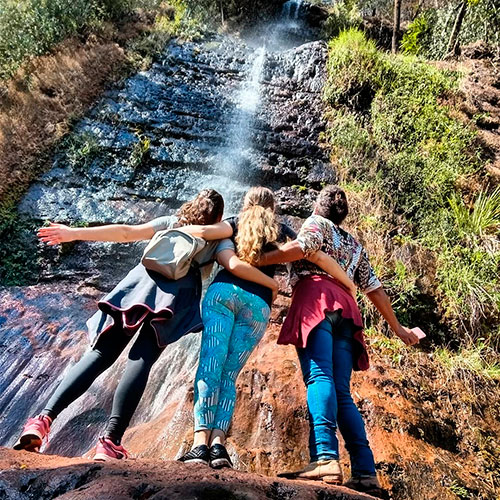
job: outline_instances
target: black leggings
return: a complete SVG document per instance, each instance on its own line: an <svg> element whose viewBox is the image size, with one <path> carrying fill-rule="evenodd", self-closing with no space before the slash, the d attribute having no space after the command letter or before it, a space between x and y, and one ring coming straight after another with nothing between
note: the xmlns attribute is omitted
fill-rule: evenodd
<svg viewBox="0 0 500 500"><path fill-rule="evenodd" d="M111 415L108 421L104 435L119 444L124 433L127 428L144 392L152 366L156 362L163 350L158 346L155 332L149 324L144 324L136 340L129 353L125 370L114 395ZM130 341L131 337L125 334L120 327L115 327L100 336L94 348L83 355L79 362L74 365L54 393L41 413L54 419L69 405L87 391L97 377L110 367L117 359Z"/></svg>

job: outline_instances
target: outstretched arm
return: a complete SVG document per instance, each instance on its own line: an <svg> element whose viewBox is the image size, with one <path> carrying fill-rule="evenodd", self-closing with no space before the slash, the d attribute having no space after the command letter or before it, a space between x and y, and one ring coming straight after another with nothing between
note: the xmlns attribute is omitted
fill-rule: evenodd
<svg viewBox="0 0 500 500"><path fill-rule="evenodd" d="M75 228L56 223L50 223L50 226L40 228L37 234L40 240L51 246L59 244L78 240L87 241L131 242L153 238L155 231L152 224L149 222L141 225L130 225L118 224L81 228L79 227Z"/></svg>
<svg viewBox="0 0 500 500"><path fill-rule="evenodd" d="M353 281L349 278L345 272L340 266L336 260L322 251L318 251L306 259L315 264L333 277L346 287L356 301L356 286Z"/></svg>
<svg viewBox="0 0 500 500"><path fill-rule="evenodd" d="M369 299L374 305L387 322L395 334L407 345L413 345L418 343L419 339L415 333L414 333L408 328L401 325L395 315L388 296L382 287L380 287L366 294Z"/></svg>
<svg viewBox="0 0 500 500"><path fill-rule="evenodd" d="M231 237L233 234L233 230L230 224L226 220L218 223L209 225L191 225L182 227L182 230L194 236L202 238L208 241L222 239Z"/></svg>
<svg viewBox="0 0 500 500"><path fill-rule="evenodd" d="M259 284L271 289L273 293L273 301L276 296L278 291L278 284L275 280L251 265L239 259L235 252L230 249L220 251L217 255L217 260L220 264L237 277Z"/></svg>

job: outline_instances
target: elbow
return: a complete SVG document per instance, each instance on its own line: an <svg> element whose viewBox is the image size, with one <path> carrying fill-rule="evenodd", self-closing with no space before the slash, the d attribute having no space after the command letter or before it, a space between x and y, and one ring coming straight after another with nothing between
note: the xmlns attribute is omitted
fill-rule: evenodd
<svg viewBox="0 0 500 500"><path fill-rule="evenodd" d="M193 226L189 226L189 232L192 236L200 238L206 239L208 233L207 228L206 226L198 225L191 225Z"/></svg>
<svg viewBox="0 0 500 500"><path fill-rule="evenodd" d="M238 268L238 262L233 260L234 259L230 259L226 266L225 266L228 271L233 272L237 270Z"/></svg>

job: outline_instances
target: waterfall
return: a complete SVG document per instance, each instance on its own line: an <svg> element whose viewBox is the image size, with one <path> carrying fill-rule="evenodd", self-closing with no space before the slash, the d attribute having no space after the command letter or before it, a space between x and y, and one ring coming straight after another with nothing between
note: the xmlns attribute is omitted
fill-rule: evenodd
<svg viewBox="0 0 500 500"><path fill-rule="evenodd" d="M266 52L264 45L258 49L247 80L240 93L238 107L243 111L250 114L254 114L260 100L260 80L265 61Z"/></svg>
<svg viewBox="0 0 500 500"><path fill-rule="evenodd" d="M287 20L298 20L301 16L303 8L303 0L289 0L283 4L282 11L282 17Z"/></svg>
<svg viewBox="0 0 500 500"><path fill-rule="evenodd" d="M222 171L223 175L238 179L248 171L247 167L251 161L252 151L252 142L253 126L257 109L261 98L261 87L260 82L266 58L266 51L264 45L255 51L255 56L249 72L236 98L233 125L229 128L227 144L222 152L223 156L222 161ZM230 193L226 191L233 188L232 181L228 186L224 186L220 190L224 197L230 198Z"/></svg>
<svg viewBox="0 0 500 500"><path fill-rule="evenodd" d="M93 225L114 222L137 224L170 213L204 187L216 188L226 199L226 216L236 213L249 186L260 182L274 189L287 215L296 215L307 209L288 202L295 191L289 185L302 183L308 173L326 178L321 166L329 161L308 125L322 121L322 72L326 52L323 44L305 44L311 37L303 18L305 6L297 1L288 3L281 17L259 27L248 39L217 34L202 40L182 43L172 40L150 69L140 72L105 93L92 110L76 124L71 137L81 141L82 152L89 143L93 144L95 157L86 157L84 163L73 165L65 151L55 153L52 168L33 183L16 210L33 226L45 220L83 222ZM87 347L85 322L95 310L95 301L122 279L138 261L143 245L98 244L82 242L57 256L44 247L42 280L29 286L3 288L0 296L0 407L2 411L0 445L13 445L25 419L36 414L61 380L65 372ZM191 389L198 360L199 334L192 334L167 347L152 372L148 387L131 425L139 425L126 436L132 452L144 456L173 458L191 433ZM75 456L91 449L100 433L126 360L124 356L81 397L60 415L53 427L48 451ZM257 425L256 436L264 439L263 449L271 451L282 436ZM138 164L130 161L131 155L140 144L141 138L148 139L149 149ZM259 465L261 471L273 470L274 465ZM36 244L28 251L38 252Z"/></svg>

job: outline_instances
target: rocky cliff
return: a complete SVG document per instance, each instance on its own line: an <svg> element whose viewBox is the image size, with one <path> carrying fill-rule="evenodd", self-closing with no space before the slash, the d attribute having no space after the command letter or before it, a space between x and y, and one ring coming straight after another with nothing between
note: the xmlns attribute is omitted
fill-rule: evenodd
<svg viewBox="0 0 500 500"><path fill-rule="evenodd" d="M309 213L314 191L337 179L320 140L324 128L322 92L325 75L326 45L300 23L299 11L291 9L285 18L260 27L248 39L216 34L194 42L172 41L151 67L108 91L55 152L49 171L30 187L18 206L19 234L12 243L12 261L22 272L22 285L0 288L0 445L12 446L25 420L39 411L70 365L88 348L84 321L94 313L96 300L113 287L139 259L143 244L76 243L52 250L37 244L33 229L48 220L84 225L115 222L138 223L172 212L203 187L214 187L225 196L228 216L237 212L243 195L250 185L264 184L275 190L284 217L294 226ZM38 457L1 450L0 498L110 498L115 494L133 498L298 498L354 498L344 490L327 489L232 472L219 476L208 469L189 471L179 464L158 461L174 459L191 445L193 383L201 336L197 332L168 347L152 371L150 383L123 443L139 460L135 463L106 467L83 460ZM461 444L476 423L456 422L459 414L428 356L413 357L418 378L406 378L374 351L371 371L354 375L354 395L365 418L382 480L397 498L428 499L456 498L462 483L478 498L487 498L493 487L481 486L472 461ZM285 283L274 309L270 328L238 379L238 401L228 447L238 470L268 475L307 463L307 407L295 350L275 343L289 300ZM69 457L83 456L93 447L104 425L125 360L125 355L56 421L44 452ZM495 414L482 400L479 412L494 425Z"/></svg>

